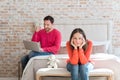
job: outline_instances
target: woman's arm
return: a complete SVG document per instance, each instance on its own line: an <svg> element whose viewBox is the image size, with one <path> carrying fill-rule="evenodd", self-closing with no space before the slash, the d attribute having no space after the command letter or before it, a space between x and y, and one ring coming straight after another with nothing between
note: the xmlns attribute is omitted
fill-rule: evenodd
<svg viewBox="0 0 120 80"><path fill-rule="evenodd" d="M66 44L67 52L68 50L69 62L72 64L78 64L78 51L79 50L75 49L72 50L70 46L70 42L67 42Z"/></svg>
<svg viewBox="0 0 120 80"><path fill-rule="evenodd" d="M88 41L88 45L86 50L85 52L82 48L80 49L79 50L79 55L78 53L79 57L79 60L81 64L86 64L89 60L92 50L92 42L90 41Z"/></svg>

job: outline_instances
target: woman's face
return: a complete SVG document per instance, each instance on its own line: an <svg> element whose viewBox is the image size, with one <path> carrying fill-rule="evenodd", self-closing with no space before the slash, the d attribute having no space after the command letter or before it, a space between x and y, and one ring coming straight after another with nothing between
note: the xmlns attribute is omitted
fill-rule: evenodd
<svg viewBox="0 0 120 80"><path fill-rule="evenodd" d="M74 34L72 38L73 44L77 46L78 47L82 45L84 39L83 35L78 32Z"/></svg>

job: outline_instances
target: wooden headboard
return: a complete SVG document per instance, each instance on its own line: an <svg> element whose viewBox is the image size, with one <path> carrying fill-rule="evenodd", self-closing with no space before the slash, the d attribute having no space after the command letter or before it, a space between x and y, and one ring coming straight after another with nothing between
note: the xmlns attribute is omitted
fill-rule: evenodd
<svg viewBox="0 0 120 80"><path fill-rule="evenodd" d="M64 19L62 20L63 19L59 20L56 22L55 23L55 28L59 29L61 31L62 35L62 41L66 41L69 40L69 37L73 29L80 27L81 28L85 31L87 38L92 40L99 41L104 41L111 40L111 35L112 37L111 31L112 33L111 29L112 31L112 25L111 21L105 20L98 20L94 19L88 20L83 19L81 20L66 20Z"/></svg>
<svg viewBox="0 0 120 80"><path fill-rule="evenodd" d="M87 20L85 19L75 20L65 19L62 19L55 21L55 28L59 29L62 35L62 41L65 42L69 40L70 35L73 30L74 29L79 27L83 29L85 32L87 39L89 39L95 41L112 41L112 22L108 20L98 19L100 20L95 19L91 19Z"/></svg>

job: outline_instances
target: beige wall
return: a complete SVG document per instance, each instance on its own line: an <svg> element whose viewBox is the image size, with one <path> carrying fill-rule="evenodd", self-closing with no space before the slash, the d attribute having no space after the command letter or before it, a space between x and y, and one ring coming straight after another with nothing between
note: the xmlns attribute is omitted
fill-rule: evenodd
<svg viewBox="0 0 120 80"><path fill-rule="evenodd" d="M113 51L117 52L116 53L120 52L119 50L120 46L120 6L120 1L118 0L0 0L0 77L6 77L10 76L14 77L18 75L17 72L18 71L17 64L20 59L20 57L28 53L29 52L25 50L23 46L22 40L25 39L31 39L31 36L33 32L33 23L36 22L40 21L40 23L42 23L42 19L47 15L52 15L55 19L57 21L62 18L73 19L105 19L112 20L114 24L113 29L112 41L113 47Z"/></svg>

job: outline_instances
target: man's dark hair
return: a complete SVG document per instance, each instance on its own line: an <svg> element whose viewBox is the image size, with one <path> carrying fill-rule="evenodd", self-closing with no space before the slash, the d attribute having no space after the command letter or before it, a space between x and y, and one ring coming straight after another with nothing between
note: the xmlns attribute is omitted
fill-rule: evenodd
<svg viewBox="0 0 120 80"><path fill-rule="evenodd" d="M53 25L54 21L54 18L51 16L47 16L44 18L44 22L46 20L50 20L50 21Z"/></svg>

